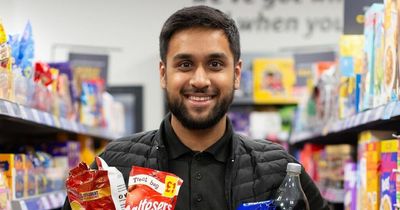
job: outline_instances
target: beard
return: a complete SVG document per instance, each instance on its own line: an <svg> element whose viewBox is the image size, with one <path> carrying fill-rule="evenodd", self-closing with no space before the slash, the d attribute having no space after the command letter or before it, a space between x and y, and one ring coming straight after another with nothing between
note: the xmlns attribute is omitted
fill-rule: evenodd
<svg viewBox="0 0 400 210"><path fill-rule="evenodd" d="M228 110L233 100L234 92L234 88L224 97L218 99L216 104L211 110L205 117L201 118L195 116L191 116L188 109L185 105L183 99L180 97L172 98L167 89L165 89L165 93L169 109L171 112L180 122L185 128L193 130L200 129L205 129L210 128L214 126L224 117ZM185 91L186 90L181 90L179 95L183 96ZM205 92L208 90L193 90L196 92ZM220 91L216 91L218 92L217 96L220 95Z"/></svg>

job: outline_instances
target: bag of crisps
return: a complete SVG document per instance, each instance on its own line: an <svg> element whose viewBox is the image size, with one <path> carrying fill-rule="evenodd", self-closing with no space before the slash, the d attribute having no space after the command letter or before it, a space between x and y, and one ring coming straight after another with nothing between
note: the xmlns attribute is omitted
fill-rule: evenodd
<svg viewBox="0 0 400 210"><path fill-rule="evenodd" d="M129 179L128 190L126 201L126 210L173 210L175 207L178 193L181 186L184 181L174 174L141 167L133 166L131 170Z"/></svg>
<svg viewBox="0 0 400 210"><path fill-rule="evenodd" d="M83 161L69 172L69 176L66 181L67 193L70 204L72 210L88 210L97 209L120 210L124 209L126 192L126 188L123 176L119 170L114 167L109 167L102 158L96 157L96 162L98 166L99 170L91 170Z"/></svg>

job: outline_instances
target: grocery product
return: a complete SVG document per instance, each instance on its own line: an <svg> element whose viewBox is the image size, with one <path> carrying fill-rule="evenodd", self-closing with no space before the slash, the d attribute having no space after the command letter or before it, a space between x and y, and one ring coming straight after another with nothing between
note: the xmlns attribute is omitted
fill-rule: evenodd
<svg viewBox="0 0 400 210"><path fill-rule="evenodd" d="M69 176L66 181L67 193L72 210L91 209L97 209L120 210L124 209L126 189L123 177L120 171L114 167L110 167L100 158L96 156L96 161L98 166L98 170L90 170L86 164L82 162L69 172Z"/></svg>
<svg viewBox="0 0 400 210"><path fill-rule="evenodd" d="M175 207L178 193L181 186L183 182L183 180L173 174L152 169L134 166L133 166L131 170L129 179L128 190L126 201L126 210L139 210L152 209L173 210Z"/></svg>
<svg viewBox="0 0 400 210"><path fill-rule="evenodd" d="M13 98L13 77L11 69L11 51L9 46L7 42L7 35L1 21L0 22L0 98L12 100Z"/></svg>
<svg viewBox="0 0 400 210"><path fill-rule="evenodd" d="M26 173L25 169L26 165L25 160L26 162L26 155L24 154L13 154L7 153L9 154L0 154L0 167L4 172L4 174L7 179L7 183L11 190L12 199L17 199L26 196L27 190L26 188L27 186L25 175Z"/></svg>
<svg viewBox="0 0 400 210"><path fill-rule="evenodd" d="M288 163L287 168L287 173L282 183L275 194L272 196L273 203L276 207L276 210L289 210L293 209L298 210L310 210L307 198L302 188L299 175L301 174L301 165L297 163Z"/></svg>
<svg viewBox="0 0 400 210"><path fill-rule="evenodd" d="M392 101L396 101L398 98L398 87L399 85L397 80L399 72L399 68L397 64L397 58L398 48L397 50L398 42L398 21L397 0L384 0L384 44L383 55L381 59L383 66L384 71L382 88L383 88L385 95L384 99L384 103Z"/></svg>
<svg viewBox="0 0 400 210"><path fill-rule="evenodd" d="M380 209L385 210L390 208L385 207L387 206L392 207L396 202L396 174L392 171L397 168L397 160L399 148L399 140L393 139L395 140L387 140L381 141L381 159L382 163L380 167Z"/></svg>
<svg viewBox="0 0 400 210"><path fill-rule="evenodd" d="M253 60L253 96L255 102L278 103L284 103L294 99L294 97L292 93L295 82L294 62L293 59L287 58L277 59L279 58L259 58Z"/></svg>
<svg viewBox="0 0 400 210"><path fill-rule="evenodd" d="M371 7L369 7L365 14L364 31L365 40L364 55L365 53L364 61L365 63L363 72L362 83L361 96L362 102L360 102L360 106L361 106L359 110L363 110L368 109L373 107L374 87L375 82L374 80L375 74L374 70L375 64L375 34L376 30L377 16L383 13L384 8L383 4L374 3Z"/></svg>

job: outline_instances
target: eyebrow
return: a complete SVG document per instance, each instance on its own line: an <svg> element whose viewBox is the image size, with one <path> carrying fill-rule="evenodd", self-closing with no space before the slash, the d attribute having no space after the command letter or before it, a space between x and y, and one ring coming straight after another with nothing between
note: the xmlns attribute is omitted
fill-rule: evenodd
<svg viewBox="0 0 400 210"><path fill-rule="evenodd" d="M173 60L179 60L192 59L193 57L193 55L185 53L181 53L176 55L173 57ZM227 55L224 53L212 53L206 56L208 57L206 58L211 59L215 58L224 59L228 59Z"/></svg>
<svg viewBox="0 0 400 210"><path fill-rule="evenodd" d="M173 60L182 60L194 58L193 57L191 54L181 53L182 54L178 54L173 57Z"/></svg>
<svg viewBox="0 0 400 210"><path fill-rule="evenodd" d="M224 53L213 53L207 56L209 59L215 58L224 59L228 59L227 55Z"/></svg>

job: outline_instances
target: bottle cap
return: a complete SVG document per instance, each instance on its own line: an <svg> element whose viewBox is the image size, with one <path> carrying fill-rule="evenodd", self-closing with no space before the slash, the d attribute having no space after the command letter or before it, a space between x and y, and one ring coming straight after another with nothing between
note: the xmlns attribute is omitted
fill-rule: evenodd
<svg viewBox="0 0 400 210"><path fill-rule="evenodd" d="M301 172L301 165L297 163L288 163L287 168L286 172L287 171L288 172L292 172L300 174Z"/></svg>

